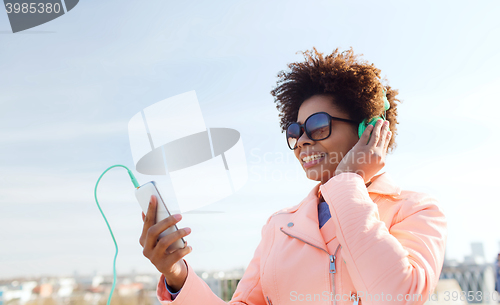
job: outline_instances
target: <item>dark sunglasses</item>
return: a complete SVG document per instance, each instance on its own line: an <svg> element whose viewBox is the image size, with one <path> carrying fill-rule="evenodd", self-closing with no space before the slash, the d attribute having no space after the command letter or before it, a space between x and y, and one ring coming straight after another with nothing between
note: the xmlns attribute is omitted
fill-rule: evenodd
<svg viewBox="0 0 500 305"><path fill-rule="evenodd" d="M329 137L331 133L331 121L334 120L342 121L350 123L359 124L359 122L347 119L334 117L325 112L317 112L308 117L305 121L303 125L296 122L289 124L286 130L286 136L288 145L290 149L295 150L298 140L302 135L304 131L310 140L317 141L323 140Z"/></svg>

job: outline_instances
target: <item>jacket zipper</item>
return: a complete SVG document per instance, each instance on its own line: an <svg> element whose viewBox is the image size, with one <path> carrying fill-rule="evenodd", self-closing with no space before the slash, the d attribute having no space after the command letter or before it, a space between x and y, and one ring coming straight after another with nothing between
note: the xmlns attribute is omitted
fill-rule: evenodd
<svg viewBox="0 0 500 305"><path fill-rule="evenodd" d="M340 246L340 242L337 248L334 255L330 255L330 253L324 249L318 246L312 244L300 238L283 231L281 227L280 230L284 233L289 236L297 239L303 241L303 242L321 250L325 252L329 255L330 260L329 271L331 275L333 292L334 304L336 304L335 293L335 280L334 275L336 272L335 261L337 252L339 249L341 245Z"/></svg>
<svg viewBox="0 0 500 305"><path fill-rule="evenodd" d="M335 281L334 274L336 273L335 262L336 256L338 251L340 247L340 242L339 244L334 254L335 255L330 255L330 274L331 272L333 290L334 304L336 304L335 291Z"/></svg>

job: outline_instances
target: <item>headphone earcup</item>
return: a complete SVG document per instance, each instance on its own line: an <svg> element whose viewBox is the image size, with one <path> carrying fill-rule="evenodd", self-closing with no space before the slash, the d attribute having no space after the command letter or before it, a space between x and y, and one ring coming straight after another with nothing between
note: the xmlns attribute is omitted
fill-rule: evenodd
<svg viewBox="0 0 500 305"><path fill-rule="evenodd" d="M365 130L366 128L365 124L366 120L365 118L359 125L358 130L358 137L361 138L361 136Z"/></svg>
<svg viewBox="0 0 500 305"><path fill-rule="evenodd" d="M362 135L368 125L372 125L374 128L376 123L379 119L384 119L381 117L376 116L378 117L373 117L369 122L369 123L365 125L366 119L363 120L360 124L358 128L358 136L360 139ZM372 135L370 135L369 140L371 136Z"/></svg>
<svg viewBox="0 0 500 305"><path fill-rule="evenodd" d="M358 128L358 136L360 139L362 135L368 125L376 126L375 125L378 119L381 119L381 117L372 117L374 118L370 119L369 123L366 123L366 119L363 120L360 124Z"/></svg>
<svg viewBox="0 0 500 305"><path fill-rule="evenodd" d="M367 125L366 123L366 119L365 119L359 124L358 131L358 136L360 139L362 135L368 125L376 126L375 125L378 119L385 119L383 118L378 116L371 119ZM385 88L383 88L383 92L384 98L383 96L384 105L384 109L385 111L389 109L390 107L390 103L387 98ZM388 130L390 131L390 127ZM369 139L371 136L370 134L370 136Z"/></svg>

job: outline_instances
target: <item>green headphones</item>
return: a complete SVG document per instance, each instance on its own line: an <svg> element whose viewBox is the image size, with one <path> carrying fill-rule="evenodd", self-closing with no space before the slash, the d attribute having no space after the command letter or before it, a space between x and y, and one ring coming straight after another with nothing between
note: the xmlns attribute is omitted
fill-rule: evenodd
<svg viewBox="0 0 500 305"><path fill-rule="evenodd" d="M376 122L380 119L386 120L385 111L386 111L390 108L390 104L386 96L386 91L384 87L383 90L384 98L383 96L384 102L384 114L382 117L376 116L378 117L374 117L368 122L370 123L366 123L367 119L365 119L359 124L358 133L359 138L361 138L361 136L365 130L368 125L372 125L375 126Z"/></svg>

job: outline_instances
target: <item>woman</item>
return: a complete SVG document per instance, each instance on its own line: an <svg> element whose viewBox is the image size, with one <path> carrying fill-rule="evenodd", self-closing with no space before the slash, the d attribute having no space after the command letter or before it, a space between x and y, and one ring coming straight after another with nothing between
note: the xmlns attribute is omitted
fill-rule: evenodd
<svg viewBox="0 0 500 305"><path fill-rule="evenodd" d="M376 175L384 166L386 152L394 147L397 120L396 101L397 90L382 86L379 80L380 70L373 65L357 59L352 50L339 54L338 49L325 57L314 48L314 52L305 51L305 62L289 64L290 71L279 73L277 86L271 93L275 98L281 119L281 128L286 132L288 145L301 164L308 178L319 182L299 204L276 212L268 218L261 232L262 238L229 304L296 304L301 301L318 304L424 304L436 286L443 263L447 232L446 220L435 199L423 193L401 190L385 172ZM168 254L164 250L177 239L190 233L183 229L164 237L157 243L158 234L178 221L170 217L157 224L153 223L156 201L152 199L140 241L144 248L144 254L162 274L156 291L161 304L225 304L194 271L183 257L192 250L189 246ZM364 120L382 116L379 120ZM372 123L366 127L366 121Z"/></svg>

